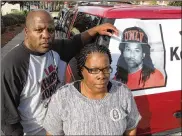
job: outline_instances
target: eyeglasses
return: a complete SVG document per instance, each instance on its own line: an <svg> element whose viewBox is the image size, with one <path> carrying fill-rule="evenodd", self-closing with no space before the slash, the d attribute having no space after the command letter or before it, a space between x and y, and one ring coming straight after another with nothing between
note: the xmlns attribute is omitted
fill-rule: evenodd
<svg viewBox="0 0 182 136"><path fill-rule="evenodd" d="M82 67L86 68L87 71L91 74L99 74L101 70L104 74L107 74L112 73L113 70L112 67L108 66L108 67L102 69L96 68L89 68L85 66Z"/></svg>

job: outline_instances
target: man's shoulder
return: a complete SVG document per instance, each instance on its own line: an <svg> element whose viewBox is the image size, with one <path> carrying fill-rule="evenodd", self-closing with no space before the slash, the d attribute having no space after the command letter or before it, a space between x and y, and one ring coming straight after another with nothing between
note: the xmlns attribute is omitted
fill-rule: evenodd
<svg viewBox="0 0 182 136"><path fill-rule="evenodd" d="M152 73L150 77L152 80L152 78L155 79L163 79L164 77L161 71L157 69L155 69L153 73Z"/></svg>
<svg viewBox="0 0 182 136"><path fill-rule="evenodd" d="M21 64L28 61L30 56L30 54L24 50L21 44L16 46L14 48L8 52L2 60L1 63L3 68L4 67L13 67L11 66L16 67L21 66Z"/></svg>
<svg viewBox="0 0 182 136"><path fill-rule="evenodd" d="M56 45L63 45L65 41L71 40L75 39L73 40L80 40L81 38L81 34L78 34L74 35L74 36L69 38L68 40L68 38L56 39L55 39L53 43L54 47Z"/></svg>
<svg viewBox="0 0 182 136"><path fill-rule="evenodd" d="M53 43L53 45L61 45L64 41L64 39L55 39Z"/></svg>

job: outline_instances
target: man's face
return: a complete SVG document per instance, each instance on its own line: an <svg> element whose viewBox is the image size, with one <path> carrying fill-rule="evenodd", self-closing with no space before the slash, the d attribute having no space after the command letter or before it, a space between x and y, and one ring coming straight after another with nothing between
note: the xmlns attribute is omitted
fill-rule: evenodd
<svg viewBox="0 0 182 136"><path fill-rule="evenodd" d="M31 50L36 52L43 53L47 52L51 47L55 37L55 32L54 23L52 19L49 15L45 14L38 14L38 15L33 17L31 23L31 25L26 28L25 27L26 37L28 41L28 45Z"/></svg>
<svg viewBox="0 0 182 136"><path fill-rule="evenodd" d="M143 60L144 56L145 58L145 53L143 53L142 49L142 45L137 43L127 43L125 46L123 53L123 55L124 59L127 64L129 68L137 68L142 64Z"/></svg>

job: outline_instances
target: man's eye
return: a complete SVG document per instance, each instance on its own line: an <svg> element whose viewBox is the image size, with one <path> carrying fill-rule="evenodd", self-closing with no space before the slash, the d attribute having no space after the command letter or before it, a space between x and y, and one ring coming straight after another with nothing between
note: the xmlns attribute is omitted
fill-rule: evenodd
<svg viewBox="0 0 182 136"><path fill-rule="evenodd" d="M36 29L37 32L42 32L43 29Z"/></svg>
<svg viewBox="0 0 182 136"><path fill-rule="evenodd" d="M130 51L130 49L128 48L126 48L125 51Z"/></svg>
<svg viewBox="0 0 182 136"><path fill-rule="evenodd" d="M140 52L140 50L135 50L136 52Z"/></svg>

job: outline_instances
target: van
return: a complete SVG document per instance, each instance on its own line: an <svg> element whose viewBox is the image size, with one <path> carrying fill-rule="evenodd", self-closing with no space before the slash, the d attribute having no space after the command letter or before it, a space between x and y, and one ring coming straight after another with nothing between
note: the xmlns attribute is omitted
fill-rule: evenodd
<svg viewBox="0 0 182 136"><path fill-rule="evenodd" d="M65 16L61 30L61 38L69 38L93 27L107 22L116 26L119 30L119 36L112 35L112 37L104 36L98 36L92 40L100 45L105 45L110 49L113 61L111 65L114 71L111 75L111 79L117 80L126 83L131 90L137 104L137 106L142 117L137 129L137 135L151 135L170 134L181 131L181 112L182 114L181 105L181 56L181 7L159 6L150 6L126 4L120 4L116 5L100 5L80 6L67 12ZM144 45L141 47L146 47L146 52L142 59L143 67L145 63L145 68L141 68L139 74L135 71L132 72L127 69L133 65L137 65L137 58L135 57L129 59L125 59L125 51L129 52L133 52L133 54L137 54L138 50L134 49L126 48L126 43L131 42L137 43L138 41ZM76 64L76 60L73 58L70 62L67 68L67 82L71 82L80 79L77 73Z"/></svg>

